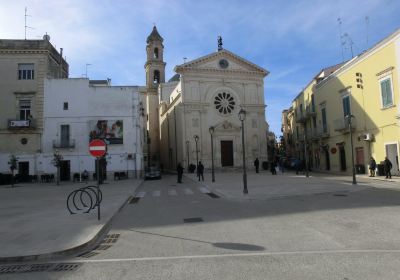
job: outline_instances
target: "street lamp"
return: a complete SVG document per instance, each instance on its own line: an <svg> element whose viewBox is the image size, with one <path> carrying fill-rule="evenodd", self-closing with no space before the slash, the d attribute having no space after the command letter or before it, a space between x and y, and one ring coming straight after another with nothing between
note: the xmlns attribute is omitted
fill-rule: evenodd
<svg viewBox="0 0 400 280"><path fill-rule="evenodd" d="M187 139L186 143L187 155L187 169L189 172L189 145L190 143Z"/></svg>
<svg viewBox="0 0 400 280"><path fill-rule="evenodd" d="M212 167L212 182L215 182L214 164L214 159L213 144L213 140L214 128L212 125L209 129L209 130L211 137L211 151Z"/></svg>
<svg viewBox="0 0 400 280"><path fill-rule="evenodd" d="M354 160L353 143L352 126L352 118L356 118L352 115L350 114L345 117L348 119L348 123L350 134L351 151L352 167L352 184L355 185L357 184L355 170Z"/></svg>
<svg viewBox="0 0 400 280"><path fill-rule="evenodd" d="M248 194L247 183L246 165L245 162L245 150L244 131L244 121L246 117L246 111L241 108L238 114L239 120L241 121L242 125L242 141L243 159L243 183L244 187L243 192L244 194Z"/></svg>
<svg viewBox="0 0 400 280"><path fill-rule="evenodd" d="M306 177L309 177L308 162L307 144L307 127L305 122L304 124L304 148L305 164L305 169Z"/></svg>
<svg viewBox="0 0 400 280"><path fill-rule="evenodd" d="M194 138L196 145L196 171L198 167L198 144L199 136L197 135L195 135Z"/></svg>

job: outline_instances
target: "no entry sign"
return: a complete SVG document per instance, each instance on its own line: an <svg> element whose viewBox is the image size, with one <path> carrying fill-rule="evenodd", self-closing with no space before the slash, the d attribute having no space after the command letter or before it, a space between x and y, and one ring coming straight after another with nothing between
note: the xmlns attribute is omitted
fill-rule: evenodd
<svg viewBox="0 0 400 280"><path fill-rule="evenodd" d="M103 140L97 139L93 140L89 143L89 151L92 156L97 157L101 157L105 155L106 151L106 144Z"/></svg>

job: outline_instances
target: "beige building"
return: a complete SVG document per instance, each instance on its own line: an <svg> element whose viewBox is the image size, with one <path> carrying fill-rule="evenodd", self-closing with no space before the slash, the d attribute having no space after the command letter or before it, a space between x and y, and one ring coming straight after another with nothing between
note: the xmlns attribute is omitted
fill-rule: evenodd
<svg viewBox="0 0 400 280"><path fill-rule="evenodd" d="M36 155L42 152L41 141L41 137L43 130L44 79L49 78L68 78L68 64L62 57L62 49L59 53L49 41L50 37L46 34L42 40L0 40L0 131L0 160L1 164L0 168L3 172L8 169L7 162L10 154L16 155L19 159L19 168L18 172L23 175L32 174L36 174Z"/></svg>

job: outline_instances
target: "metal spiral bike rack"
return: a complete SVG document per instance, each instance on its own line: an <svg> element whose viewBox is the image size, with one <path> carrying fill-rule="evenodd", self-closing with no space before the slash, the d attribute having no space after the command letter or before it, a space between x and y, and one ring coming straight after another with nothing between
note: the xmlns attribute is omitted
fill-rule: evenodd
<svg viewBox="0 0 400 280"><path fill-rule="evenodd" d="M89 186L80 188L71 192L68 196L67 201L67 207L70 213L70 214L85 213L89 213L93 209L100 206L102 199L102 193L100 189L96 186Z"/></svg>

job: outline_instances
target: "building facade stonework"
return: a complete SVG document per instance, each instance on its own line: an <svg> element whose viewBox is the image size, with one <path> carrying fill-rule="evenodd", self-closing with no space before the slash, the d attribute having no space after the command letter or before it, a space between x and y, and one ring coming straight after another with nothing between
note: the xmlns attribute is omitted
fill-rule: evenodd
<svg viewBox="0 0 400 280"><path fill-rule="evenodd" d="M242 158L243 154L242 145L241 122L238 117L238 112L242 109L246 111L246 118L244 122L245 134L246 160L248 167L258 157L260 162L267 161L267 141L266 136L268 127L265 118L264 77L268 75L268 71L252 63L229 51L222 48L218 51L175 67L176 74L168 83L160 83L158 90L159 99L160 161L164 168L174 170L179 162L186 167L201 160L206 168L211 168L212 155L211 148L212 143L214 154L214 167L219 168L240 167L243 163ZM213 140L211 144L210 127L214 127Z"/></svg>

